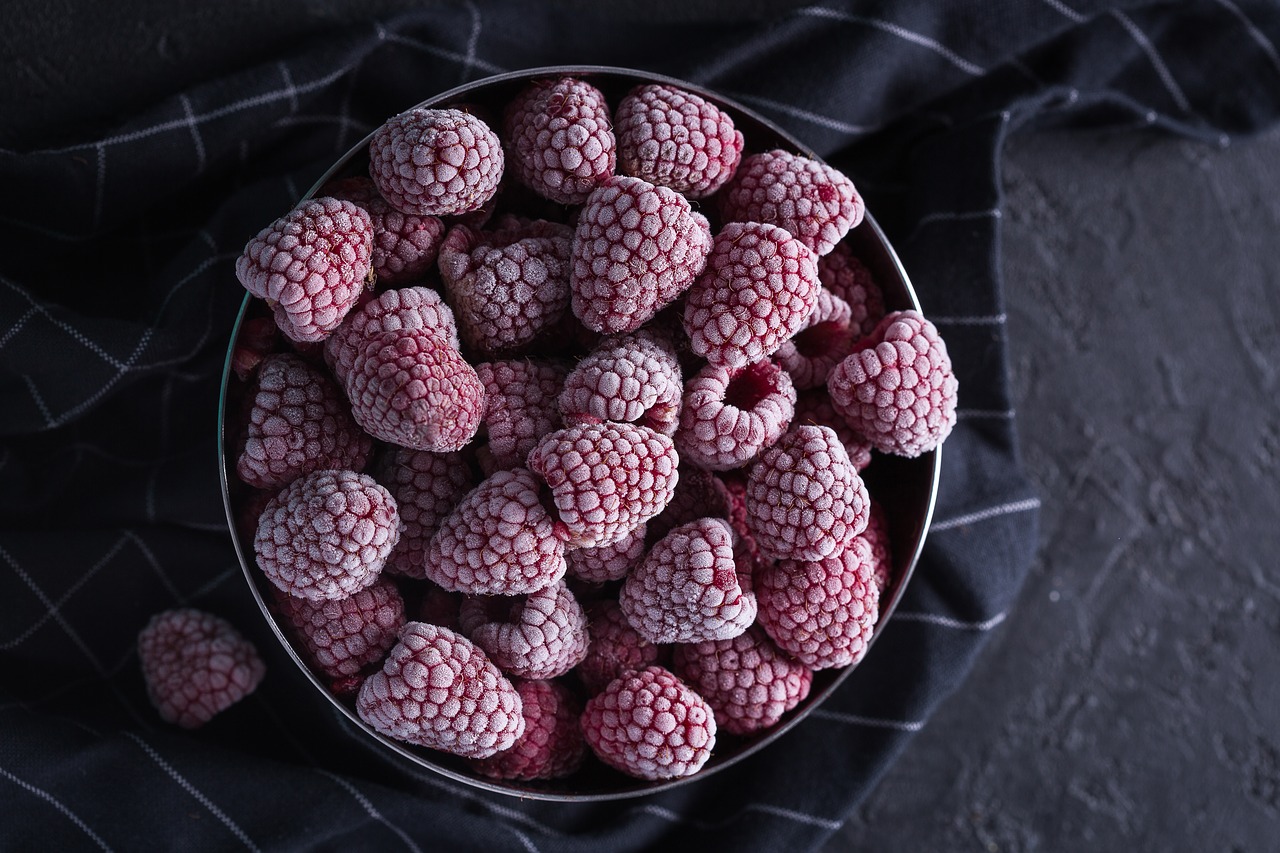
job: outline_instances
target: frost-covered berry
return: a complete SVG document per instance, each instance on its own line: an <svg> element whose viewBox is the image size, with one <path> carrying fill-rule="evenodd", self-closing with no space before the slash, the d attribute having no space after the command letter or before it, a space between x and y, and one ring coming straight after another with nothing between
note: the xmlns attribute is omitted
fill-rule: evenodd
<svg viewBox="0 0 1280 853"><path fill-rule="evenodd" d="M494 663L508 675L529 679L548 679L562 675L579 664L586 654L588 645L587 619L583 609L562 579L521 599L473 597L463 602L459 617L461 630L486 652Z"/></svg>
<svg viewBox="0 0 1280 853"><path fill-rule="evenodd" d="M646 552L647 524L642 524L623 538L610 544L595 547L570 549L565 552L569 575L587 583L604 583L621 579L642 560Z"/></svg>
<svg viewBox="0 0 1280 853"><path fill-rule="evenodd" d="M461 501L478 483L464 457L458 453L436 453L392 446L374 467L373 475L391 494L396 502L402 524L401 536L384 566L384 572L419 580L425 579L425 564L429 543L445 519Z"/></svg>
<svg viewBox="0 0 1280 853"><path fill-rule="evenodd" d="M701 769L710 756L715 744L716 722L713 712L702 698L670 672L656 665L621 675L587 702L582 718L582 729L588 745L603 762L631 776L649 780L660 780L689 776Z"/></svg>
<svg viewBox="0 0 1280 853"><path fill-rule="evenodd" d="M784 342L774 356L774 360L790 375L797 390L807 390L825 385L832 369L852 351L857 334L851 325L852 312L848 304L824 288L819 288L817 303L810 317L791 339Z"/></svg>
<svg viewBox="0 0 1280 853"><path fill-rule="evenodd" d="M703 518L721 518L727 520L731 518L731 497L723 482L716 476L703 468L682 464L678 470L679 479L672 499L662 513L648 524L648 535L650 542L656 542L676 527Z"/></svg>
<svg viewBox="0 0 1280 853"><path fill-rule="evenodd" d="M278 327L272 318L261 316L244 318L235 339L233 352L231 358L231 367L240 381L247 381L264 359L276 349L279 332Z"/></svg>
<svg viewBox="0 0 1280 853"><path fill-rule="evenodd" d="M719 367L738 368L769 357L808 320L817 304L818 284L815 254L784 230L766 223L731 223L716 235L706 268L687 294L683 323L693 351Z"/></svg>
<svg viewBox="0 0 1280 853"><path fill-rule="evenodd" d="M373 228L368 212L348 201L324 197L304 201L293 211L269 225L250 240L236 263L236 274L242 285L253 295L263 299L273 310L278 327L293 341L312 342L323 340L339 325L372 278Z"/></svg>
<svg viewBox="0 0 1280 853"><path fill-rule="evenodd" d="M364 177L353 177L331 183L323 189L325 194L353 202L369 213L373 229L372 266L379 282L388 284L412 282L425 276L434 264L446 230L444 224L438 217L407 214L395 209L380 195L371 179Z"/></svg>
<svg viewBox="0 0 1280 853"><path fill-rule="evenodd" d="M817 160L781 150L773 150L744 157L733 179L719 194L723 222L758 222L776 225L787 230L819 256L827 254L854 227L862 221L865 210L864 202L847 176Z"/></svg>
<svg viewBox="0 0 1280 853"><path fill-rule="evenodd" d="M616 112L614 128L618 138L619 171L673 189L691 199L700 199L712 194L731 178L741 158L744 140L727 113L701 96L664 84L651 84L635 88L620 103Z"/></svg>
<svg viewBox="0 0 1280 853"><path fill-rule="evenodd" d="M572 311L587 328L604 333L633 332L684 292L703 270L712 241L707 218L692 210L687 199L672 190L655 186L638 178L615 176L602 183L587 199L579 215L573 243L571 273Z"/></svg>
<svg viewBox="0 0 1280 853"><path fill-rule="evenodd" d="M885 314L885 307L882 291L871 272L853 253L848 243L841 242L830 252L819 259L818 266L819 279L824 288L844 301L851 308L850 324L857 339L870 334Z"/></svg>
<svg viewBox="0 0 1280 853"><path fill-rule="evenodd" d="M871 548L874 584L882 598L891 577L893 568L891 545L886 514L881 504L872 498L867 528L861 535Z"/></svg>
<svg viewBox="0 0 1280 853"><path fill-rule="evenodd" d="M290 595L315 601L345 598L374 583L399 535L399 517L395 502L388 491L368 475L347 471L324 470L311 473L295 480L269 502L260 519L253 545L259 567L277 588Z"/></svg>
<svg viewBox="0 0 1280 853"><path fill-rule="evenodd" d="M615 679L627 672L659 663L663 649L644 638L629 622L616 601L612 599L602 599L593 603L588 610L590 639L587 655L575 670L588 694L598 693Z"/></svg>
<svg viewBox="0 0 1280 853"><path fill-rule="evenodd" d="M256 689L264 674L265 667L255 647L224 619L189 607L162 612L154 616L138 636L138 653L149 699L165 721L189 729L196 729Z"/></svg>
<svg viewBox="0 0 1280 853"><path fill-rule="evenodd" d="M505 113L504 134L508 142L511 164L520 181L544 197L563 204L581 204L596 186L614 173L616 162L616 143L605 97L597 88L582 80L567 77L557 80L535 80L508 105Z"/></svg>
<svg viewBox="0 0 1280 853"><path fill-rule="evenodd" d="M679 427L674 438L681 460L708 470L727 470L745 465L781 437L791 423L796 397L791 378L778 365L768 361L760 361L735 370L707 365L685 385L684 398Z"/></svg>
<svg viewBox="0 0 1280 853"><path fill-rule="evenodd" d="M403 331L422 332L435 336L448 346L458 350L460 345L453 313L438 292L425 287L406 287L385 291L354 309L343 324L325 341L324 358L340 384L345 384L357 358L368 341L384 333L398 333Z"/></svg>
<svg viewBox="0 0 1280 853"><path fill-rule="evenodd" d="M474 643L448 629L419 622L408 622L402 630L398 644L393 647L381 671L372 674L361 686L355 707L360 717L380 733L401 741L437 749L470 758L485 758L512 747L525 731L522 699L514 686Z"/></svg>
<svg viewBox="0 0 1280 853"><path fill-rule="evenodd" d="M915 310L889 313L869 336L863 339L856 350L834 369L827 383L833 405L852 428L881 452L912 458L937 448L951 432L956 420L957 383L946 347L935 326Z"/></svg>
<svg viewBox="0 0 1280 853"><path fill-rule="evenodd" d="M485 410L484 421L487 432L487 454L493 471L522 466L529 453L543 436L561 427L562 423L558 401L568 371L559 364L525 359L489 362L476 365L477 374L485 390Z"/></svg>
<svg viewBox="0 0 1280 853"><path fill-rule="evenodd" d="M871 445L853 430L846 421L836 410L826 389L821 388L798 392L793 423L799 425L826 426L832 429L845 449L855 469L861 473L872 461Z"/></svg>
<svg viewBox="0 0 1280 853"><path fill-rule="evenodd" d="M522 700L525 732L512 747L489 758L473 761L471 766L482 775L498 779L525 781L562 778L577 771L585 758L587 749L579 723L583 703L566 687L551 680L519 681L515 687Z"/></svg>
<svg viewBox="0 0 1280 853"><path fill-rule="evenodd" d="M365 668L381 660L394 644L405 621L404 600L393 582L379 577L373 584L343 599L323 601L311 601L282 594L276 600L282 617L302 645L311 661L327 678L336 681L358 675Z"/></svg>
<svg viewBox="0 0 1280 853"><path fill-rule="evenodd" d="M481 208L497 191L504 170L504 154L498 136L478 117L453 109L413 109L389 119L374 134L369 142L370 174L380 193L392 206L403 213L424 216L442 216L462 214Z"/></svg>
<svg viewBox="0 0 1280 853"><path fill-rule="evenodd" d="M665 435L674 434L678 422L681 405L682 378L679 364L671 347L660 335L643 329L634 332L606 338L587 356L580 361L566 379L559 403L564 422L569 425L607 421L639 423Z"/></svg>

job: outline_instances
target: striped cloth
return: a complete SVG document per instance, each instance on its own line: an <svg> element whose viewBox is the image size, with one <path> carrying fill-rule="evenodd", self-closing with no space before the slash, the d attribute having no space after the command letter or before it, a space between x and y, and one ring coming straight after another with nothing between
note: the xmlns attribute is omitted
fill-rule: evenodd
<svg viewBox="0 0 1280 853"><path fill-rule="evenodd" d="M10 849L482 850L486 851L793 850L817 848L834 832L943 698L961 683L985 641L1013 605L1035 549L1038 499L1020 471L1008 380L999 244L1002 210L999 152L1007 135L1022 127L1064 123L1164 129L1220 146L1267 125L1280 113L1280 13L1271 3L1230 0L1165 3L1034 0L862 3L833 0L759 20L715 19L679 26L564 13L532 17L525 2L503 1L438 7L351 27L264 64L202 83L138 111L105 135L21 151L0 150L0 184L7 188L0 232L0 615L0 846ZM694 81L758 109L852 175L903 256L926 310L948 340L960 380L960 422L948 442L934 529L907 597L872 654L828 703L770 749L707 780L648 798L612 804L556 805L486 795L399 763L308 697L310 689L268 634L242 581L225 528L215 472L214 413L227 336L241 297L231 264L249 236L292 204L326 166L387 116L440 90L504 70L565 63L596 63L647 69ZM227 616L268 655L269 677L252 697L193 735L164 726L147 704L135 652L136 634L152 613L183 604Z"/></svg>

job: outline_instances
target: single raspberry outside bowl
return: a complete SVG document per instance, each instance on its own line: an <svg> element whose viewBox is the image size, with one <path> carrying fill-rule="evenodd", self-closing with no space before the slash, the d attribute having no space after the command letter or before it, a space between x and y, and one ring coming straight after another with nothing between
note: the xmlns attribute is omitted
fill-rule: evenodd
<svg viewBox="0 0 1280 853"><path fill-rule="evenodd" d="M564 779L536 782L500 781L477 773L464 759L398 742L375 731L308 666L301 644L290 636L288 625L274 610L271 585L254 561L251 532L242 531L246 504L255 497L235 477L237 419L246 385L233 370L234 355L247 321L270 313L262 301L247 294L231 333L219 400L219 474L229 529L248 586L279 642L316 691L315 712L321 714L326 700L373 750L386 750L414 766L424 768L470 786L517 797L566 802L608 801L645 795L698 781L763 749L799 723L838 688L854 667L815 671L810 695L780 724L754 737L724 737L705 766L693 776L652 782L624 776L597 764ZM748 109L696 85L647 72L600 66L564 66L531 69L490 77L447 91L406 109L468 105L496 117L533 80L570 76L589 81L603 92L612 110L636 85L667 84L701 96L727 112L745 138L748 153L778 148L816 158L803 143ZM872 646L890 619L919 558L934 509L941 463L939 448L912 459L881 455L862 473L870 493L886 511L894 566L881 600L881 613L868 646ZM921 309L906 272L869 210L862 223L843 240L869 269L883 290L886 311ZM322 186L334 179L367 174L368 136L337 161L303 198L315 197Z"/></svg>

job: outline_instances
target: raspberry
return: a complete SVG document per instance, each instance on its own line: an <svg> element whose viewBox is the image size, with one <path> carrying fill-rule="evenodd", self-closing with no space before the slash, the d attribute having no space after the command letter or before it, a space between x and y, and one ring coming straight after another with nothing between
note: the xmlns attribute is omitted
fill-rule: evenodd
<svg viewBox="0 0 1280 853"><path fill-rule="evenodd" d="M833 431L825 427L801 425L793 428L768 450L752 468L748 478L745 507L747 524L760 553L773 559L819 560L840 552L866 527L869 500L865 487Z"/></svg>
<svg viewBox="0 0 1280 853"><path fill-rule="evenodd" d="M675 528L654 546L648 555L627 577L619 594L619 605L630 622L643 637L653 643L683 643L734 637L746 630L756 617L756 600L740 588L733 551L733 535L728 522L720 519L704 518Z"/></svg>
<svg viewBox="0 0 1280 853"><path fill-rule="evenodd" d="M353 177L327 184L323 192L334 197L351 201L369 213L373 226L372 267L381 283L404 283L422 278L433 266L445 233L444 223L438 217L406 214L394 208L380 195L371 179L364 177Z"/></svg>
<svg viewBox="0 0 1280 853"><path fill-rule="evenodd" d="M702 468L682 464L678 470L679 479L671 501L663 512L648 524L648 537L651 542L657 542L677 526L703 518L721 518L727 520L731 517L731 497L723 482L713 474Z"/></svg>
<svg viewBox="0 0 1280 853"><path fill-rule="evenodd" d="M616 162L616 143L605 98L597 88L581 80L567 77L557 80L538 80L526 87L508 106L505 113L504 129L514 170L521 181L540 195L562 204L581 204L597 185L614 173Z"/></svg>
<svg viewBox="0 0 1280 853"><path fill-rule="evenodd" d="M355 706L359 716L376 730L395 739L471 758L486 758L513 746L525 731L521 694L476 645L447 628L409 621L401 631L399 642L393 647L381 671L372 674L361 686Z"/></svg>
<svg viewBox="0 0 1280 853"><path fill-rule="evenodd" d="M382 333L408 331L425 332L437 337L455 350L460 346L453 313L437 292L424 287L408 287L386 291L352 311L349 317L325 342L325 359L340 383L345 383L364 344Z"/></svg>
<svg viewBox="0 0 1280 853"><path fill-rule="evenodd" d="M649 780L660 780L693 775L707 762L715 745L716 720L705 700L668 671L656 665L622 675L587 702L582 718L582 728L587 744L603 762L631 776Z"/></svg>
<svg viewBox="0 0 1280 853"><path fill-rule="evenodd" d="M268 356L262 363L258 373L244 446L237 463L237 474L243 482L261 489L278 488L311 471L326 469L360 470L365 467L372 449L372 440L358 428L351 416L342 392L328 376L297 355L282 353Z"/></svg>
<svg viewBox="0 0 1280 853"><path fill-rule="evenodd" d="M494 663L507 674L529 679L548 679L563 675L578 664L586 654L588 644L587 621L584 611L562 579L515 602L496 598L470 598L463 602L458 621L464 633L486 652Z"/></svg>
<svg viewBox="0 0 1280 853"><path fill-rule="evenodd" d="M797 396L793 423L799 425L825 426L832 429L845 449L855 469L861 473L872 461L870 444L858 435L837 412L825 388L802 391Z"/></svg>
<svg viewBox="0 0 1280 853"><path fill-rule="evenodd" d="M282 618L300 640L309 657L324 675L335 682L358 675L365 668L380 661L395 643L400 629L405 623L404 602L394 583L385 578L378 578L374 583L346 598L327 601L309 601L279 593L277 600Z"/></svg>
<svg viewBox="0 0 1280 853"><path fill-rule="evenodd" d="M358 424L375 438L404 447L443 453L458 450L468 444L480 426L484 410L484 390L475 371L459 352L428 332L383 332L366 341L345 384L353 415Z"/></svg>
<svg viewBox="0 0 1280 853"><path fill-rule="evenodd" d="M374 583L399 535L399 518L396 505L389 492L369 476L349 471L324 470L307 474L294 481L269 502L262 515L253 544L259 565L272 584L287 594L315 601L345 598Z"/></svg>
<svg viewBox="0 0 1280 853"><path fill-rule="evenodd" d="M736 638L676 646L673 657L673 670L705 699L712 708L720 729L733 734L750 735L771 727L808 696L812 682L812 670L778 650L761 627L755 625Z"/></svg>
<svg viewBox="0 0 1280 853"><path fill-rule="evenodd" d="M310 342L324 340L341 322L372 278L371 258L373 239L372 221L366 212L351 202L325 197L304 201L290 213L270 224L249 241L236 263L236 276L249 293L265 300L274 313L278 327L293 341Z"/></svg>
<svg viewBox="0 0 1280 853"><path fill-rule="evenodd" d="M855 256L847 243L840 243L830 252L819 259L818 266L819 279L824 288L847 303L851 310L851 326L857 339L870 334L885 314L885 307L881 289L866 266Z"/></svg>
<svg viewBox="0 0 1280 853"><path fill-rule="evenodd" d="M742 155L744 139L727 113L698 95L666 85L638 86L618 105L615 122L621 171L654 184L668 187L692 199L700 199L712 194L732 176Z"/></svg>
<svg viewBox="0 0 1280 853"><path fill-rule="evenodd" d="M874 331L857 345L857 349L833 370L828 382L832 403L852 428L881 452L912 458L937 448L949 434L956 421L957 384L946 347L935 326L916 311L893 312L882 319Z"/></svg>
<svg viewBox="0 0 1280 853"><path fill-rule="evenodd" d="M856 333L851 327L851 308L846 302L823 288L819 288L816 307L809 318L791 339L783 343L774 356L775 361L789 374L797 390L805 390L825 385L831 370L853 350Z"/></svg>
<svg viewBox="0 0 1280 853"><path fill-rule="evenodd" d="M479 118L454 109L414 109L391 118L374 133L369 142L370 175L382 196L396 209L405 214L427 216L441 216L461 214L479 209L496 193L503 173L504 157L498 136Z"/></svg>
<svg viewBox="0 0 1280 853"><path fill-rule="evenodd" d="M565 551L569 574L576 579L590 583L604 583L621 579L645 557L647 525L642 524L623 538L611 544L588 548L576 548Z"/></svg>
<svg viewBox="0 0 1280 853"><path fill-rule="evenodd" d="M616 601L608 598L594 603L589 611L589 630L590 640L586 656L575 670L589 694L595 695L624 673L658 663L662 649L644 638L629 622Z"/></svg>
<svg viewBox="0 0 1280 853"><path fill-rule="evenodd" d="M687 200L670 189L655 186L638 178L618 176L608 179L588 197L580 213L572 247L571 287L573 313L590 329L606 333L634 331L689 288L704 267L712 243L709 223L701 214L693 212Z"/></svg>
<svg viewBox="0 0 1280 853"><path fill-rule="evenodd" d="M665 435L671 435L676 431L681 405L682 378L679 364L670 346L658 335L643 329L632 333L607 338L568 375L558 404L566 424L571 425L606 421L639 423Z"/></svg>
<svg viewBox="0 0 1280 853"><path fill-rule="evenodd" d="M263 360L276 348L278 328L273 319L262 316L245 318L236 337L231 362L232 368L241 381L247 381Z"/></svg>
<svg viewBox="0 0 1280 853"><path fill-rule="evenodd" d="M863 201L848 177L817 160L780 150L774 150L744 157L736 174L720 195L723 222L756 222L772 224L784 228L819 256L827 254L854 227L862 221L865 210Z"/></svg>
<svg viewBox="0 0 1280 853"><path fill-rule="evenodd" d="M566 226L540 221L519 228L487 233L477 232L462 224L452 228L440 250L440 268L450 302L455 311L463 339L469 347L486 356L516 351L528 345L539 333L557 323L569 304L569 258L572 230Z"/></svg>
<svg viewBox="0 0 1280 853"><path fill-rule="evenodd" d="M555 363L517 360L482 363L475 368L485 391L485 422L488 440L488 451L493 471L522 466L529 453L541 438L562 426L557 402L567 374L566 370Z"/></svg>
<svg viewBox="0 0 1280 853"><path fill-rule="evenodd" d="M762 569L756 579L760 624L779 647L813 670L850 665L859 661L865 652L878 616L879 595L874 582L871 549L864 539L857 537L848 547L834 556L815 562L782 561Z"/></svg>
<svg viewBox="0 0 1280 853"><path fill-rule="evenodd" d="M380 460L373 473L376 480L386 487L396 502L402 524L401 535L386 562L384 572L420 580L426 578L425 567L429 543L445 519L477 483L466 460L458 453L435 453L392 446Z"/></svg>
<svg viewBox="0 0 1280 853"><path fill-rule="evenodd" d="M521 681L515 687L522 700L525 732L513 747L487 759L472 761L472 768L490 778L525 781L560 778L576 772L585 760L586 747L579 724L582 704L567 687L551 681Z"/></svg>
<svg viewBox="0 0 1280 853"><path fill-rule="evenodd" d="M669 502L676 484L678 456L670 439L646 427L608 422L566 428L545 436L528 456L528 467L550 486L559 518L555 533L571 547L593 547L614 543L662 511Z"/></svg>
<svg viewBox="0 0 1280 853"><path fill-rule="evenodd" d="M445 520L430 544L425 569L427 578L447 590L483 595L521 595L545 588L561 578L566 570L563 543L553 533L555 521L541 503L538 481L527 469L518 468L493 474L465 497Z"/></svg>
<svg viewBox="0 0 1280 853"><path fill-rule="evenodd" d="M681 460L708 470L726 470L743 466L780 438L791 423L796 397L791 378L777 365L769 361L761 361L733 370L708 364L686 384L679 428L674 438Z"/></svg>
<svg viewBox="0 0 1280 853"><path fill-rule="evenodd" d="M694 352L719 367L740 368L770 356L807 321L817 304L818 284L815 255L784 230L772 225L753 223L731 223L717 233L705 270L687 294L683 325Z"/></svg>
<svg viewBox="0 0 1280 853"><path fill-rule="evenodd" d="M861 536L868 544L872 551L873 579L878 593L882 598L892 573L893 566L887 520L883 507L873 499L871 503L868 524Z"/></svg>
<svg viewBox="0 0 1280 853"><path fill-rule="evenodd" d="M138 636L138 653L149 699L164 721L189 729L196 729L255 690L264 675L265 667L254 646L222 618L195 609L186 608L166 611L154 616Z"/></svg>
<svg viewBox="0 0 1280 853"><path fill-rule="evenodd" d="M460 594L447 591L435 584L425 581L413 586L419 597L413 611L416 621L424 622L453 630L459 631L458 617L463 598Z"/></svg>

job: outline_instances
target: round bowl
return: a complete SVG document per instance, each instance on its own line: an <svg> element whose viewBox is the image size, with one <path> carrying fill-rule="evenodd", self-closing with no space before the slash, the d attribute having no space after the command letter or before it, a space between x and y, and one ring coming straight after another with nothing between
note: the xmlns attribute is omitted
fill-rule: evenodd
<svg viewBox="0 0 1280 853"><path fill-rule="evenodd" d="M375 744L409 762L470 786L523 798L575 802L619 799L649 794L706 778L764 749L802 721L843 683L854 667L815 672L809 697L773 727L751 738L720 734L714 754L697 774L680 779L650 782L625 776L590 758L583 770L565 779L536 782L502 782L475 773L462 758L396 741L377 732L358 716L352 703L335 697L310 668L271 605L272 587L255 563L250 535L245 537L236 524L247 492L230 474L236 459L235 431L228 426L243 385L232 369L232 355L247 317L269 313L260 300L247 295L233 330L223 374L219 412L219 473L230 532L248 586L278 641L313 686L317 711L327 702ZM803 143L749 109L696 85L650 73L600 66L568 66L533 69L490 77L448 91L415 105L423 108L462 104L494 116L531 80L569 75L584 78L603 91L612 108L635 85L661 82L698 93L728 112L746 140L746 153L780 148L815 158ZM886 511L894 566L881 602L881 612L870 643L871 647L888 624L917 563L933 512L940 468L939 449L910 460L878 454L862 475L870 492ZM920 309L914 290L893 248L868 211L863 222L844 239L881 285L887 311ZM330 179L367 173L367 137L336 162L304 197L310 198Z"/></svg>

